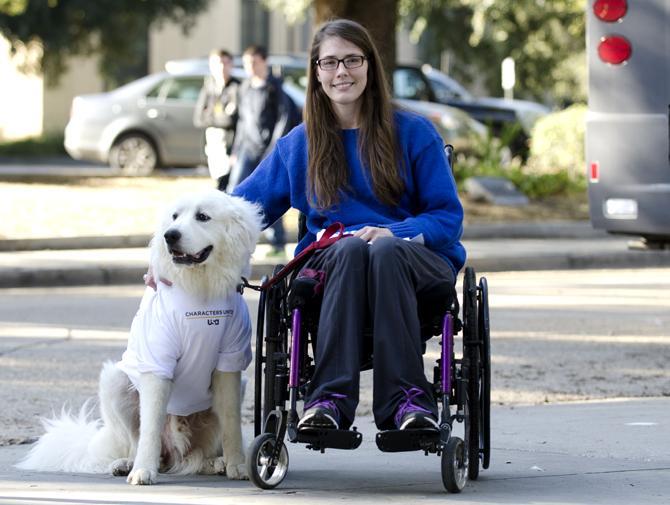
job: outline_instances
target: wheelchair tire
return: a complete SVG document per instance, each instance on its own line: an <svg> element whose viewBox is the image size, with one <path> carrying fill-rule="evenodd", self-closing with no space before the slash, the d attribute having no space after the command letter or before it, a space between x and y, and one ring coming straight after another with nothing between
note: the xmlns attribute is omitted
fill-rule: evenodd
<svg viewBox="0 0 670 505"><path fill-rule="evenodd" d="M451 437L448 442L442 453L441 460L441 471L443 484L446 490L451 493L460 493L465 486L467 479L467 472L468 460L464 441L457 437Z"/></svg>
<svg viewBox="0 0 670 505"><path fill-rule="evenodd" d="M277 441L274 434L268 433L264 433L254 439L247 452L246 465L250 481L259 488L264 489L273 489L282 482L285 477L288 470L289 460L288 452L283 441ZM281 444L278 457L273 461L273 454L275 450L276 444Z"/></svg>
<svg viewBox="0 0 670 505"><path fill-rule="evenodd" d="M491 393L491 360L490 337L490 326L488 296L488 286L486 278L482 277L479 281L478 329L480 334L481 380L480 413L480 442L482 454L482 469L488 469L490 462L490 415Z"/></svg>
<svg viewBox="0 0 670 505"><path fill-rule="evenodd" d="M265 310L267 294L265 290L261 290L259 296L259 303L257 319L254 364L254 437L260 436L263 421L262 414L262 393L264 352L263 338L265 325ZM261 285L268 281L268 276L263 276L261 280Z"/></svg>
<svg viewBox="0 0 670 505"><path fill-rule="evenodd" d="M479 474L481 416L480 405L480 372L481 364L478 323L478 291L474 269L468 267L465 271L463 287L463 353L464 361L467 367L467 382L465 432L465 443L467 447L468 464L467 469L469 479L476 480Z"/></svg>
<svg viewBox="0 0 670 505"><path fill-rule="evenodd" d="M282 351L282 345L283 338L278 342L274 337L279 337L282 330L281 325L281 305L282 293L285 288L285 282L281 281L268 290L265 309L265 363L263 405L263 423L267 419L270 412L275 409L277 401L275 394L275 380L277 369L277 362L275 358L275 353ZM278 265L274 267L273 276L283 268L283 265ZM283 342L285 348L287 343Z"/></svg>

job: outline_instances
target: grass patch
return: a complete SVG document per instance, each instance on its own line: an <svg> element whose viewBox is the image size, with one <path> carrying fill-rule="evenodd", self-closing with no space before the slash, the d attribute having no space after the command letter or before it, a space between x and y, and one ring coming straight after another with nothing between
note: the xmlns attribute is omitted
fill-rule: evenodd
<svg viewBox="0 0 670 505"><path fill-rule="evenodd" d="M63 134L50 134L39 137L35 137L17 141L7 142L0 142L0 156L13 157L19 156L24 157L43 157L67 155L64 146L64 138Z"/></svg>

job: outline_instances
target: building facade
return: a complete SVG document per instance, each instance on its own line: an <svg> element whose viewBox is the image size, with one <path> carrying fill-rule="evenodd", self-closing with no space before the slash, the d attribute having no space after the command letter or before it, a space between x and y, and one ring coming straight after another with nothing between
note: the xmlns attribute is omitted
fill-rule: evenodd
<svg viewBox="0 0 670 505"><path fill-rule="evenodd" d="M302 20L292 24L288 23L281 12L267 10L259 0L212 0L207 11L198 16L194 26L185 34L179 26L169 23L151 29L149 33L148 50L148 69L150 73L163 71L168 60L205 57L212 48L225 48L237 54L252 43L265 45L272 54L307 54L314 26L312 12L306 12ZM35 57L35 53L11 56L8 42L0 36L0 142L49 134L61 134L68 120L72 99L77 95L104 91L105 84L97 70L97 57L72 57L67 71L55 86L47 86L42 76L25 73L21 70L21 58ZM409 42L409 38L404 31L399 31L397 52L399 61L411 61L416 59L416 48ZM39 47L31 50L39 52Z"/></svg>

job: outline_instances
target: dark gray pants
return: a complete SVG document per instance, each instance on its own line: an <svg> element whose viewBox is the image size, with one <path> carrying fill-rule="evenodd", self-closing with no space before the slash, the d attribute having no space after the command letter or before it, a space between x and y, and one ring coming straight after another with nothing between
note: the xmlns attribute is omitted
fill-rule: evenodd
<svg viewBox="0 0 670 505"><path fill-rule="evenodd" d="M336 400L342 416L341 427L346 429L353 421L359 397L359 375L365 345L363 332L367 317L373 329L373 412L377 426L381 429L394 429L393 417L398 405L406 397L403 391L415 386L425 392L413 402L437 414L430 384L424 373L422 353L422 341L417 305L417 295L445 282L455 283L453 271L446 261L422 245L393 237L380 238L369 244L358 238L348 236L311 258L305 267L326 272L326 282L319 324L315 361L316 369L305 401L342 393L346 398Z"/></svg>

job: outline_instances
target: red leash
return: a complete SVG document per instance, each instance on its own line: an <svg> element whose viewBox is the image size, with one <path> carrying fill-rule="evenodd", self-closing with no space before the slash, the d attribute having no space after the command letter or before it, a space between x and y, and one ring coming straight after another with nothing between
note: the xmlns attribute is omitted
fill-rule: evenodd
<svg viewBox="0 0 670 505"><path fill-rule="evenodd" d="M339 240L350 235L344 233L344 226L341 222L336 222L327 227L324 231L320 239L313 242L303 250L283 267L280 271L262 285L260 289L268 289L278 282L286 277L293 271L303 266L312 255L316 252L324 249L332 245Z"/></svg>

